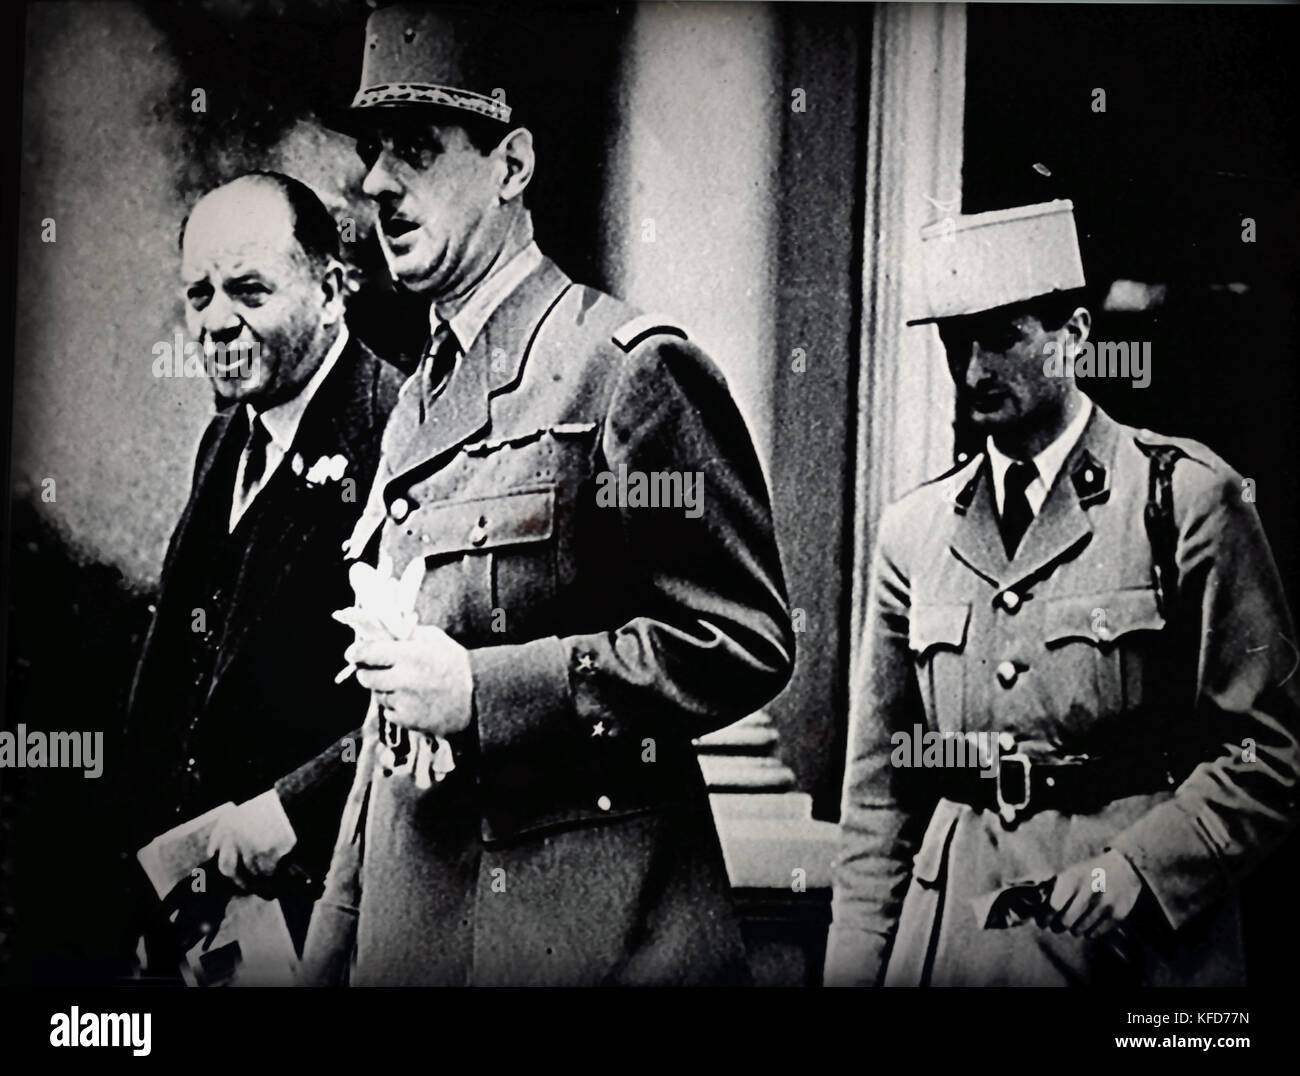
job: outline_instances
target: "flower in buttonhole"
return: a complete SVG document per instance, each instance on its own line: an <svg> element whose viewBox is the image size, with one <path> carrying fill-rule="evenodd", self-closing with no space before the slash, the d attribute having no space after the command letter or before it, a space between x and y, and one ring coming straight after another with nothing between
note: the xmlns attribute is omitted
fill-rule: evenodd
<svg viewBox="0 0 1300 1076"><path fill-rule="evenodd" d="M316 486L341 480L346 472L349 462L346 457L340 454L329 456L322 456L306 470L305 479L308 485ZM295 474L302 475L304 462L300 454L295 453L291 466Z"/></svg>

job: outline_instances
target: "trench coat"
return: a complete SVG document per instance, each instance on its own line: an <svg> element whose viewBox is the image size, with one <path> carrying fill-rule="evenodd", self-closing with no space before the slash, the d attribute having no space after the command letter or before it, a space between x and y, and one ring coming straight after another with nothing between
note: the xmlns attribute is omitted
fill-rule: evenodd
<svg viewBox="0 0 1300 1076"><path fill-rule="evenodd" d="M469 650L474 683L471 728L450 737L457 769L426 789L398 769L359 768L353 803L360 823L350 835L346 821L304 959L308 969L349 964L353 985L665 985L745 982L748 975L721 851L691 740L753 712L777 694L791 674L794 641L765 479L743 420L717 368L680 330L570 279L546 258L493 313L425 414L419 373L407 383L390 421L374 492L352 539L352 555L385 554L397 575L419 557L426 568L417 603L420 623L438 625ZM702 495L694 510L672 502L672 482L657 484L657 508L628 493L639 475L702 475ZM343 931L321 930L330 915L345 917ZM356 953L318 951L352 944Z"/></svg>
<svg viewBox="0 0 1300 1076"><path fill-rule="evenodd" d="M826 973L830 984L1032 985L1106 983L1233 985L1244 978L1235 884L1283 837L1295 818L1300 700L1293 627L1270 551L1244 480L1202 444L1120 425L1096 407L1012 559L1002 550L987 454L906 496L884 512L871 574L864 647L851 724ZM1031 810L1006 825L999 814L918 782L919 771L891 763L897 735L917 726L942 733L1010 733L1026 757L1049 760L1150 757L1159 751L1180 759L1166 785L1110 798L1079 811ZM1026 925L986 930L980 915L989 894L1020 881L1043 881L1110 848L1125 856L1143 880L1142 910L1118 946ZM1145 447L1174 444L1184 453L1172 470L1178 586L1168 602L1156 600L1151 542L1144 527L1150 469Z"/></svg>

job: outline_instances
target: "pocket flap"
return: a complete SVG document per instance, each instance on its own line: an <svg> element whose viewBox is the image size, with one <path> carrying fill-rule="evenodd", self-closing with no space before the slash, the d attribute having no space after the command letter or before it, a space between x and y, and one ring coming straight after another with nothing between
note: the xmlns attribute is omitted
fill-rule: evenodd
<svg viewBox="0 0 1300 1076"><path fill-rule="evenodd" d="M549 540L553 535L555 491L552 487L543 490L517 491L495 496L462 501L433 503L416 509L405 522L403 530L423 543L422 555L482 552L505 546Z"/></svg>
<svg viewBox="0 0 1300 1076"><path fill-rule="evenodd" d="M971 608L970 603L950 603L946 604L927 604L913 606L909 619L909 646L919 656L923 656L931 648L945 646L959 651L964 645Z"/></svg>
<svg viewBox="0 0 1300 1076"><path fill-rule="evenodd" d="M1163 629L1165 621L1158 608L1154 590L1150 588L1132 589L1050 599L1045 603L1045 641L1049 646L1076 639L1100 645L1113 642L1130 633L1137 631Z"/></svg>

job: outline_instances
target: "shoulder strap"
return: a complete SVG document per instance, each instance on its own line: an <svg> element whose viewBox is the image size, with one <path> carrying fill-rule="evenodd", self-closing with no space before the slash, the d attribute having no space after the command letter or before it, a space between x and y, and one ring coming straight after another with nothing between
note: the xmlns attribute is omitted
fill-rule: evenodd
<svg viewBox="0 0 1300 1076"><path fill-rule="evenodd" d="M612 334L612 340L625 352L629 353L652 335L670 335L687 340L687 333L672 320L656 314L641 314L626 322Z"/></svg>
<svg viewBox="0 0 1300 1076"><path fill-rule="evenodd" d="M1178 570L1176 557L1178 533L1174 513L1172 479L1175 464L1187 454L1176 445L1145 445L1138 441L1138 446L1150 460L1148 498L1144 513L1144 523L1152 550L1153 580L1158 606L1162 615L1168 617L1177 592Z"/></svg>

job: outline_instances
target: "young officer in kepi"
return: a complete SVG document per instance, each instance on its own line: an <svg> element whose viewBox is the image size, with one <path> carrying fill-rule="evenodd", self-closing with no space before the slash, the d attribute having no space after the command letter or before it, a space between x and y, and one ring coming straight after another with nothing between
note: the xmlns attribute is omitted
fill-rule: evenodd
<svg viewBox="0 0 1300 1076"><path fill-rule="evenodd" d="M930 310L920 321L938 323L963 411L988 435L984 450L954 471L910 493L883 513L872 571L864 656L854 699L826 973L828 984L1057 985L1123 981L1150 984L1237 984L1243 980L1243 949L1234 886L1285 835L1295 816L1299 676L1293 625L1248 484L1203 444L1119 425L1079 391L1070 362L1089 337L1090 317L1077 292L1085 283L1069 201L970 216L923 232ZM913 752L900 749L918 728L946 735L980 732L998 744L996 762L986 768L907 768Z"/></svg>
<svg viewBox="0 0 1300 1076"><path fill-rule="evenodd" d="M497 19L403 5L379 9L368 23L361 84L347 125L356 133L387 262L396 281L430 300L430 341L390 420L374 492L348 548L415 586L418 624L408 638L360 640L346 654L376 702L380 751L369 736L305 955L306 981L366 984L675 984L744 982L747 975L725 869L691 739L757 710L785 686L793 663L793 636L764 477L744 422L715 366L680 328L572 281L535 245L524 195L534 171L534 138L515 110L529 95L512 81L519 68ZM656 481L655 508L629 496L610 504L610 478ZM687 481L700 496L692 508L663 495Z"/></svg>

